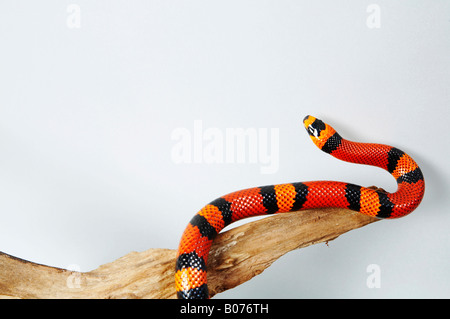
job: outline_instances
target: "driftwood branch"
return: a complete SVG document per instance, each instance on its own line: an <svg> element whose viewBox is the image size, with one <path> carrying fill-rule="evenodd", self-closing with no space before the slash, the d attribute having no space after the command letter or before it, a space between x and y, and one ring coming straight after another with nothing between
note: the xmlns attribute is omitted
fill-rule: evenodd
<svg viewBox="0 0 450 319"><path fill-rule="evenodd" d="M89 272L81 273L42 265L20 259L0 252L0 297L5 298L175 298L174 279L174 272L176 251L168 249L150 249L143 252L132 252L123 257ZM214 243L210 253L208 269L208 284L211 296L236 286L259 274L281 256L292 250L323 242L331 241L347 231L358 228L373 222L377 219L344 209L318 209L285 214L281 214L254 221L219 234Z"/></svg>

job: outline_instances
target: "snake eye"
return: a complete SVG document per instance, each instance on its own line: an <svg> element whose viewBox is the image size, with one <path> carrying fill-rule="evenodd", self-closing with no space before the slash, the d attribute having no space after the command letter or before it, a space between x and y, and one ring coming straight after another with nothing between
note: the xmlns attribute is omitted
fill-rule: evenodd
<svg viewBox="0 0 450 319"><path fill-rule="evenodd" d="M307 129L309 134L309 135L314 136L317 138L319 135L319 133L317 129L316 129L311 125L309 125Z"/></svg>

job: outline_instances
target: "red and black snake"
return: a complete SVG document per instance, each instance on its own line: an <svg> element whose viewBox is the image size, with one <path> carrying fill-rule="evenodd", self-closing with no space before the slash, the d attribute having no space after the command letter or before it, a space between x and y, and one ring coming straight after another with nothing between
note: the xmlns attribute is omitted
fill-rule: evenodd
<svg viewBox="0 0 450 319"><path fill-rule="evenodd" d="M251 188L234 192L216 199L201 209L192 219L183 233L178 249L175 278L177 297L183 299L202 299L209 298L207 283L207 260L212 241L223 228L233 222L247 217L317 208L333 207L346 208L377 218L396 218L404 216L413 211L420 203L424 194L424 180L421 170L411 157L397 148L380 144L352 142L344 139L329 125L311 116L306 116L303 121L306 129L316 146L335 157L344 161L381 167L389 172L397 180L398 188L396 192L389 193L343 182L327 181L299 182Z"/></svg>

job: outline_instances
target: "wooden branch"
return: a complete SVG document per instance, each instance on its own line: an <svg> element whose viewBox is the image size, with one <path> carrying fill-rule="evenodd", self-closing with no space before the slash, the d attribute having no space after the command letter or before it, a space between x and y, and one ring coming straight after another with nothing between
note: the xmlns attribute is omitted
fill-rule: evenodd
<svg viewBox="0 0 450 319"><path fill-rule="evenodd" d="M132 252L110 263L101 266L93 271L82 273L42 265L20 259L0 252L0 298L175 298L174 273L176 251L168 249L150 249L143 252ZM331 241L347 231L358 228L373 222L377 219L344 209L319 209L276 215L254 221L219 234L212 247L209 258L208 271L208 284L211 296L236 286L259 274L281 256L292 250L318 243Z"/></svg>

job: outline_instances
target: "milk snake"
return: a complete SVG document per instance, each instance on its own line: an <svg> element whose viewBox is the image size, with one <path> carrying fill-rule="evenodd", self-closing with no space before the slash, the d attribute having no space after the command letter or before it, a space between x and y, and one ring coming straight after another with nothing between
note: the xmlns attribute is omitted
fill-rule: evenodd
<svg viewBox="0 0 450 319"><path fill-rule="evenodd" d="M353 142L342 138L331 126L312 116L306 116L303 121L304 125L312 140L319 149L339 159L349 162L380 167L388 171L396 179L398 186L396 193L388 193L382 190L376 190L344 182L326 181L299 182L251 188L234 192L216 199L204 207L191 219L182 236L177 253L175 283L178 299L202 299L209 298L207 283L207 260L212 241L223 228L233 222L247 217L317 208L333 207L346 208L374 217L391 219L405 216L414 210L420 203L424 194L424 180L421 170L411 157L397 148L381 144Z"/></svg>

